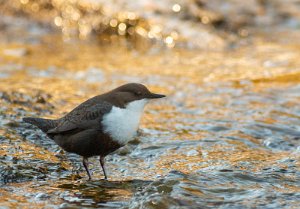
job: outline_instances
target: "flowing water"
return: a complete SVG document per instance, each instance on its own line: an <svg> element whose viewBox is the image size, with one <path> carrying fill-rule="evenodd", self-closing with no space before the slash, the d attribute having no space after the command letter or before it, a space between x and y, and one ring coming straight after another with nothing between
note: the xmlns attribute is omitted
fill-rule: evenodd
<svg viewBox="0 0 300 209"><path fill-rule="evenodd" d="M216 40L216 48L189 47L192 42L176 47L167 41L163 44L152 44L144 40L129 40L122 37L101 38L93 36L85 40L67 40L49 26L29 20L5 15L3 21L12 21L0 36L0 181L0 208L222 208L298 208L300 200L300 46L297 30L277 31L274 35L261 31L248 38L217 38L214 34L210 40ZM64 152L38 129L21 121L23 116L33 116L53 118L60 117L88 98L128 82L138 82L146 84L152 91L167 94L167 98L149 104L146 108L137 137L126 146L105 158L109 181L104 181L97 158L92 158L90 166L93 173L93 181L88 181L79 156Z"/></svg>

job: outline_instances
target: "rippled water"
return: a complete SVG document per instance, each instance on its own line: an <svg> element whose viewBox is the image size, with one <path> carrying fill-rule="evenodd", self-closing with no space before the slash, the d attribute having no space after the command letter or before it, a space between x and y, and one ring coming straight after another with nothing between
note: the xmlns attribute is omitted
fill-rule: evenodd
<svg viewBox="0 0 300 209"><path fill-rule="evenodd" d="M196 208L297 208L300 200L300 172L299 168L300 136L300 61L299 57L300 43L295 38L294 33L281 33L277 36L263 34L247 39L240 39L233 43L226 43L226 48L211 50L176 48L171 50L157 45L149 46L139 42L129 43L121 38L113 44L94 38L84 41L75 41L63 42L60 36L43 26L31 26L39 30L36 36L29 30L10 39L8 34L0 45L0 206L4 208L100 208ZM106 158L109 181L104 181L96 158L91 159L94 181L88 181L79 156L64 152L40 131L28 124L21 122L22 116L37 116L55 118L64 114L89 97L102 93L126 82L140 82L146 84L153 91L168 94L167 98L148 105L141 124L138 137L123 148Z"/></svg>

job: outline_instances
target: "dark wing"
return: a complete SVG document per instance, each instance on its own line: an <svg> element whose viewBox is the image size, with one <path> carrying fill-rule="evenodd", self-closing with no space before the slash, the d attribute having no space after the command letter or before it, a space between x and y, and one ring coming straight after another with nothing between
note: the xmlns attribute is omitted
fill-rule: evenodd
<svg viewBox="0 0 300 209"><path fill-rule="evenodd" d="M112 109L112 105L110 103L106 102L100 102L102 103L95 104L91 104L81 105L80 108L76 108L64 117L60 119L60 120L57 126L46 133L50 134L57 134L69 131L76 129L100 129L101 127L101 123L103 115L107 113Z"/></svg>

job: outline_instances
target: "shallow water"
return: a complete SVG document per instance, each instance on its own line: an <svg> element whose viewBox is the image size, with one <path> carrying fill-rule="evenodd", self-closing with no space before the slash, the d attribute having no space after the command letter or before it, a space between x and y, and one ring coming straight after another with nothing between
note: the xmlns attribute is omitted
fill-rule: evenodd
<svg viewBox="0 0 300 209"><path fill-rule="evenodd" d="M36 37L27 31L11 39L8 33L0 45L0 184L0 206L4 208L121 208L270 208L297 208L300 200L300 172L299 168L300 134L300 61L299 56L300 44L295 38L295 33L282 32L278 35L260 34L247 39L239 39L233 43L226 43L225 47L212 50L181 48L170 49L163 46L143 44L145 42L129 42L120 37L112 43L93 37L85 41L73 40L65 43L61 36L44 26L40 26ZM126 82L140 82L149 86L152 91L167 94L167 98L151 103L146 108L137 138L123 148L106 158L106 163L109 181L101 180L103 176L97 159L93 158L90 165L95 180L88 181L79 156L64 152L40 131L32 126L21 122L22 116L37 116L55 118L61 116L89 97L102 93Z"/></svg>

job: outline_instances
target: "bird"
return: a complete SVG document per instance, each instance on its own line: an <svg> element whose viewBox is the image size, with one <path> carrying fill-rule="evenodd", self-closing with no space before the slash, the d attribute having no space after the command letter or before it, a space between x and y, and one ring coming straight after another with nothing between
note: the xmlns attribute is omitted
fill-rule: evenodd
<svg viewBox="0 0 300 209"><path fill-rule="evenodd" d="M88 158L95 156L99 156L100 165L104 175L104 179L107 180L107 174L105 168L105 157L125 145L136 136L140 121L145 105L151 100L165 97L165 95L150 92L145 85L138 83L127 83L108 92L91 98L80 104L64 116L58 119L49 119L34 117L24 117L23 121L31 124L41 129L44 133L64 150L68 152L77 154L82 156L82 163L90 181L92 178L88 166Z"/></svg>

